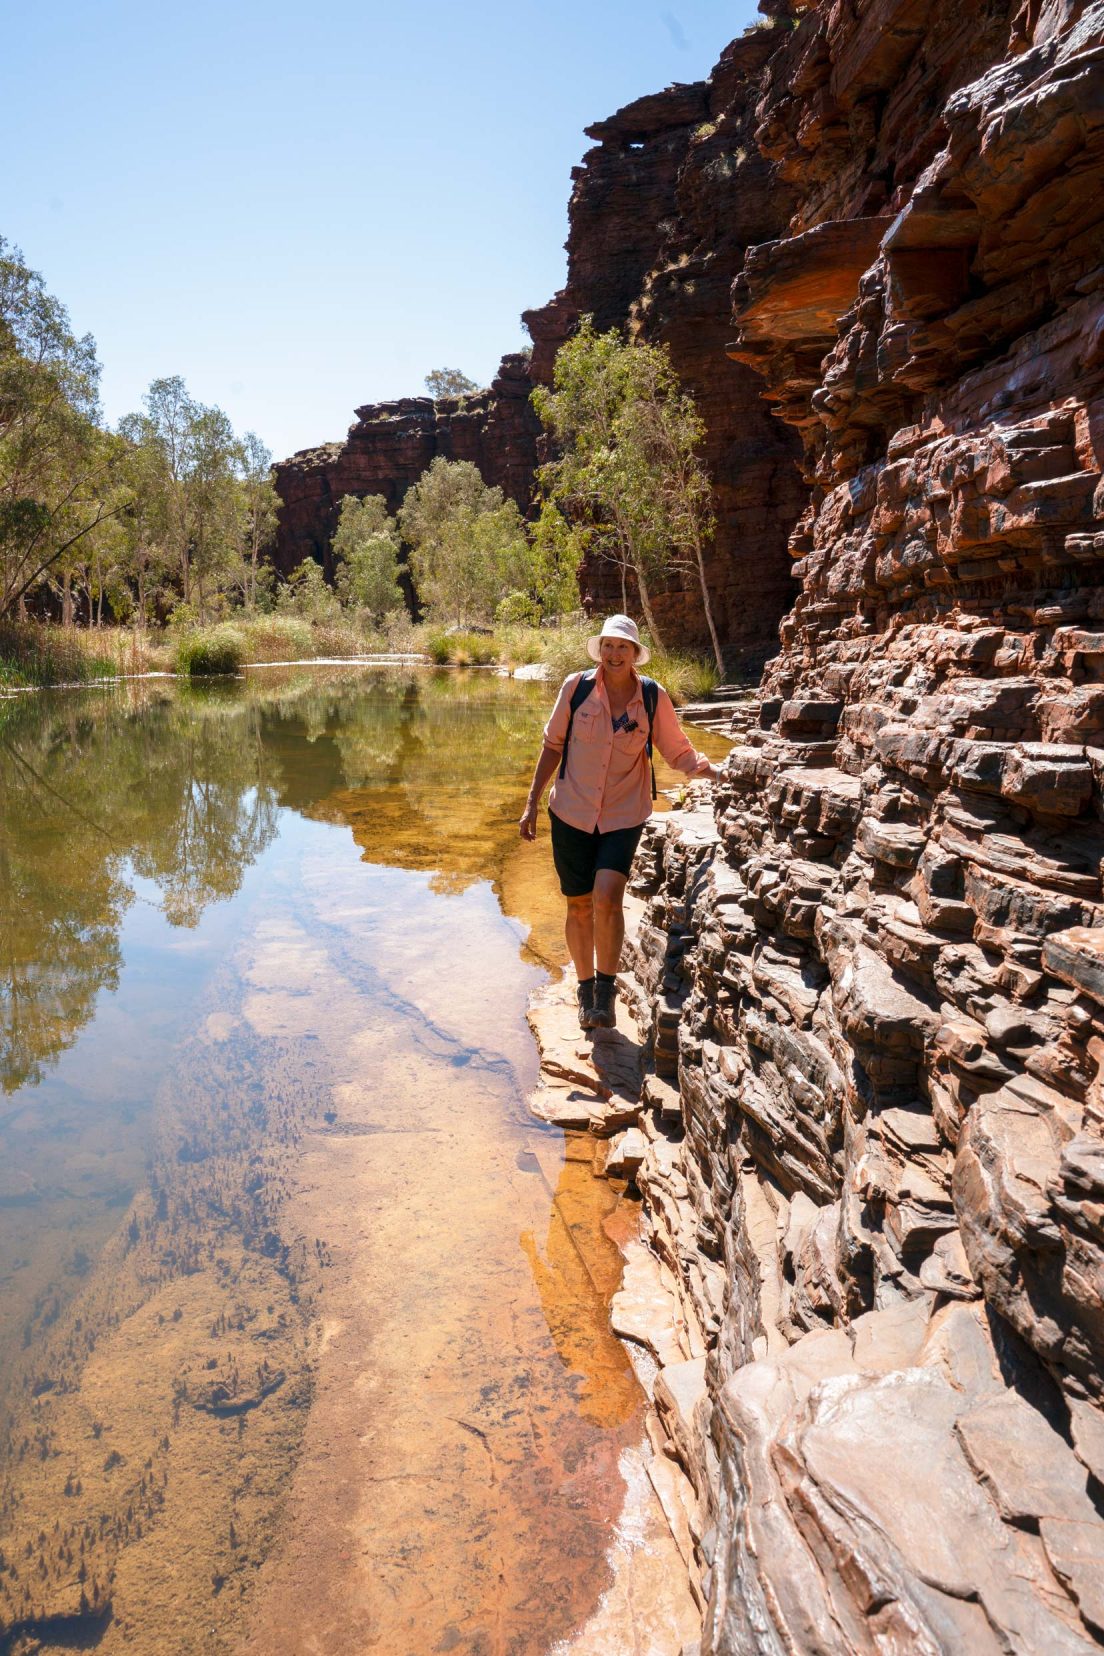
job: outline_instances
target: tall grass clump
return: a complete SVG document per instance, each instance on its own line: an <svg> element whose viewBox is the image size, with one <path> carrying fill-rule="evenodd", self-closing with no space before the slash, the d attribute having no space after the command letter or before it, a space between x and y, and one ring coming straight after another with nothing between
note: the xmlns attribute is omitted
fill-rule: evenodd
<svg viewBox="0 0 1104 1656"><path fill-rule="evenodd" d="M312 658L316 653L313 630L309 622L299 617L269 613L256 615L237 625L235 629L243 639L246 661L262 663L267 662L295 661Z"/></svg>
<svg viewBox="0 0 1104 1656"><path fill-rule="evenodd" d="M508 666L532 665L542 660L543 639L538 628L522 624L497 625L494 634L497 659Z"/></svg>
<svg viewBox="0 0 1104 1656"><path fill-rule="evenodd" d="M450 659L454 664L462 666L482 666L491 664L498 659L498 650L494 636L472 632L458 632L449 636L450 652Z"/></svg>
<svg viewBox="0 0 1104 1656"><path fill-rule="evenodd" d="M452 659L452 640L444 631L430 633L419 641L422 648L431 661L437 665L447 665Z"/></svg>
<svg viewBox="0 0 1104 1656"><path fill-rule="evenodd" d="M205 677L238 673L245 659L245 640L240 632L223 624L212 629L192 630L181 636L177 645L177 670L183 675L190 677Z"/></svg>
<svg viewBox="0 0 1104 1656"><path fill-rule="evenodd" d="M673 702L679 705L691 701L707 698L715 689L719 681L718 671L712 659L680 651L654 650L645 671L666 688Z"/></svg>
<svg viewBox="0 0 1104 1656"><path fill-rule="evenodd" d="M55 685L93 682L116 676L116 663L96 639L96 647L90 647L87 636L76 629L57 629L33 623L0 625L0 687L44 687Z"/></svg>
<svg viewBox="0 0 1104 1656"><path fill-rule="evenodd" d="M558 684L571 673L587 668L592 665L586 649L587 638L598 629L594 624L585 622L564 625L549 629L542 636L541 658L548 667L550 682Z"/></svg>

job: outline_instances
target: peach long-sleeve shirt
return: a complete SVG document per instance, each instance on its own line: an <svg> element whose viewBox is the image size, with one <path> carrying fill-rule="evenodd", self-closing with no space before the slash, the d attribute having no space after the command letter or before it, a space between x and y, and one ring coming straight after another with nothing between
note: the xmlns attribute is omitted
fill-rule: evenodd
<svg viewBox="0 0 1104 1656"><path fill-rule="evenodd" d="M595 686L574 715L565 772L554 781L548 804L559 819L585 832L606 832L642 825L652 812L650 768L646 751L648 722L639 675L634 673L634 688L626 710L636 729L613 731L611 710L605 686L603 669L598 667ZM667 691L660 686L652 730L653 744L670 766L691 775L701 757L684 734ZM571 697L583 673L574 673L565 680L544 731L544 745L561 754L568 731Z"/></svg>

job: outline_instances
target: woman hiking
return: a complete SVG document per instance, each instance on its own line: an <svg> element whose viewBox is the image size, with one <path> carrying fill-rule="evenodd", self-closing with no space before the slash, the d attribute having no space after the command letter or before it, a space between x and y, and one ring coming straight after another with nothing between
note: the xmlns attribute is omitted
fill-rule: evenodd
<svg viewBox="0 0 1104 1656"><path fill-rule="evenodd" d="M616 978L624 937L623 900L632 860L655 795L650 760L653 742L669 765L692 778L718 775L708 758L697 752L682 731L667 691L636 671L649 660L635 624L626 614L610 616L586 647L598 670L572 674L565 680L543 734L543 744L520 825L521 838L535 841L538 808L546 785L556 775L549 802L553 860L567 904L566 940L578 978L579 1021L583 1030L614 1027Z"/></svg>

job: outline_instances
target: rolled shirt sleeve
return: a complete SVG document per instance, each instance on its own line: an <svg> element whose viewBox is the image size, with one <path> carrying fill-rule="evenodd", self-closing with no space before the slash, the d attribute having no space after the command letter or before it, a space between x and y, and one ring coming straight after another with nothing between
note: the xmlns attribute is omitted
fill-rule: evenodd
<svg viewBox="0 0 1104 1656"><path fill-rule="evenodd" d="M693 747L682 728L667 691L660 685L652 732L654 745L671 767L686 775L692 774L703 756Z"/></svg>

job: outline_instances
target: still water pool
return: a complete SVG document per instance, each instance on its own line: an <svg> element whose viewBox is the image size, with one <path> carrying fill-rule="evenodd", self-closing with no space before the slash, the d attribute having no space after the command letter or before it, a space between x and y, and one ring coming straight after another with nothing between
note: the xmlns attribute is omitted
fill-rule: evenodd
<svg viewBox="0 0 1104 1656"><path fill-rule="evenodd" d="M623 1501L622 1452L640 1437L642 1396L607 1317L632 1210L591 1173L587 1143L538 1126L525 1113L537 1059L523 1016L527 995L562 961L561 912L546 843L521 845L516 828L549 699L548 689L477 674L299 669L202 690L155 684L0 701L0 1643L7 1649L179 1652L542 1652L584 1622L608 1583L607 1545Z"/></svg>

